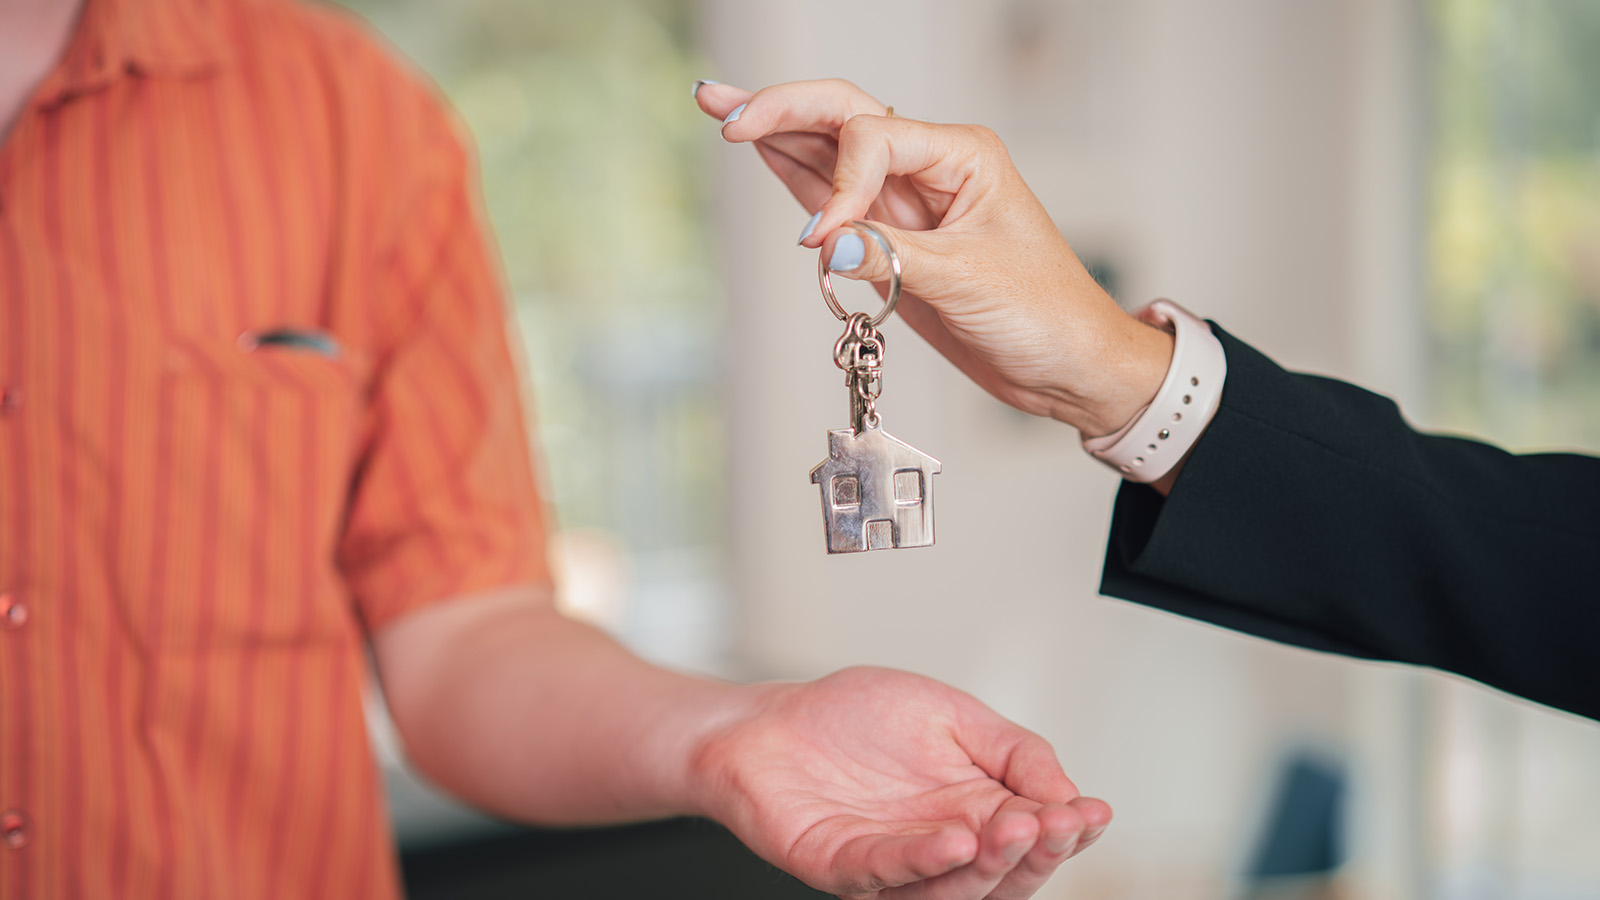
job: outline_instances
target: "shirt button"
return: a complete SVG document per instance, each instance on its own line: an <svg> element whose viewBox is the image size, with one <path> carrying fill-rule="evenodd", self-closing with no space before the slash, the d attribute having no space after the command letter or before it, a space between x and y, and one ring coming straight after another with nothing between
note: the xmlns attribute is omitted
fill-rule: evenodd
<svg viewBox="0 0 1600 900"><path fill-rule="evenodd" d="M29 610L15 593L0 593L0 625L10 630L18 630L26 624L29 618Z"/></svg>
<svg viewBox="0 0 1600 900"><path fill-rule="evenodd" d="M0 813L0 839L8 849L19 850L26 846L29 838L26 818L22 812L17 810L10 810Z"/></svg>

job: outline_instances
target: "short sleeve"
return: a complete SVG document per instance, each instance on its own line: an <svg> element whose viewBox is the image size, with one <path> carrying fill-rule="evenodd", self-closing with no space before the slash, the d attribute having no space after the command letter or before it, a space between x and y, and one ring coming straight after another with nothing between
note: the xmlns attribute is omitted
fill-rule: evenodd
<svg viewBox="0 0 1600 900"><path fill-rule="evenodd" d="M409 183L393 185L386 231L374 241L370 300L392 325L392 339L379 349L372 376L362 448L337 560L367 629L373 631L415 609L455 596L517 584L549 582L544 508L536 483L517 370L510 351L504 291L478 203L473 166L448 114L429 96L412 147L398 148L414 157L400 168Z"/></svg>

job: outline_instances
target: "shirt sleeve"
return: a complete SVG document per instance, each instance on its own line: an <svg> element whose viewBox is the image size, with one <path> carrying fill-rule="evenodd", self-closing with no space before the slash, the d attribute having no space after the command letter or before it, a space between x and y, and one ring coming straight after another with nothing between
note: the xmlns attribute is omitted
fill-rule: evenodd
<svg viewBox="0 0 1600 900"><path fill-rule="evenodd" d="M452 119L428 90L410 90L393 152L406 153L400 183L386 185L388 214L374 219L372 271L365 281L380 315L393 324L374 361L360 463L352 483L348 517L337 560L368 630L372 631L419 607L448 598L509 585L549 583L544 508L536 484L517 371L508 343L505 294L478 203L475 169Z"/></svg>
<svg viewBox="0 0 1600 900"><path fill-rule="evenodd" d="M1600 656L1591 649L1600 628L1600 587L1591 565L1600 547L1600 459L1573 454L1515 455L1476 441L1416 432L1391 400L1333 379L1288 372L1214 325L1228 356L1228 376L1219 410L1166 498L1146 486L1124 482L1116 500L1101 592L1275 640L1336 653L1438 667L1558 708L1600 719Z"/></svg>

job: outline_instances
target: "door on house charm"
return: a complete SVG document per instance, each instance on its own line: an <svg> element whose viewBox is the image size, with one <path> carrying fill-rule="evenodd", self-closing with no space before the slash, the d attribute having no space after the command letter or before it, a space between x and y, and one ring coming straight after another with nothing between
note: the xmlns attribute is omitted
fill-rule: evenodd
<svg viewBox="0 0 1600 900"><path fill-rule="evenodd" d="M896 546L894 538L894 525L891 519L876 519L865 523L865 529L866 545L868 550L891 549Z"/></svg>

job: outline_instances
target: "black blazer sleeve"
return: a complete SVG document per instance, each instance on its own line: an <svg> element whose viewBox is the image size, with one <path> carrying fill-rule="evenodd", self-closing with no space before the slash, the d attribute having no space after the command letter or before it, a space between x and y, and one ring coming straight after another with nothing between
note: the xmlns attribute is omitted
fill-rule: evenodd
<svg viewBox="0 0 1600 900"><path fill-rule="evenodd" d="M1123 483L1116 501L1101 589L1104 593L1267 638L1336 653L1436 667L1590 718L1600 718L1600 459L1571 454L1514 455L1475 441L1419 433L1407 425L1393 401L1339 381L1289 372L1213 325L1227 355L1228 373L1220 408L1166 499L1142 484Z"/></svg>

